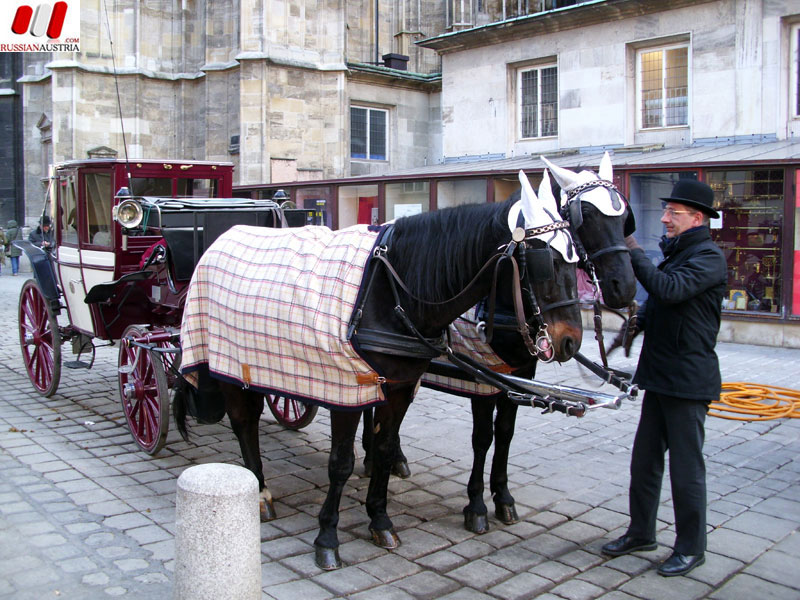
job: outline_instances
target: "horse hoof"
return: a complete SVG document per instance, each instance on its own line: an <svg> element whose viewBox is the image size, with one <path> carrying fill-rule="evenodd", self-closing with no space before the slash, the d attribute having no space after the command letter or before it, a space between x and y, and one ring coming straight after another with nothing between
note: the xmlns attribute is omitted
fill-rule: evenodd
<svg viewBox="0 0 800 600"><path fill-rule="evenodd" d="M262 498L259 502L260 521L263 522L274 520L277 516L272 501L268 502Z"/></svg>
<svg viewBox="0 0 800 600"><path fill-rule="evenodd" d="M318 546L315 546L315 564L321 569L329 571L338 569L342 567L342 563L339 555L338 548L326 548Z"/></svg>
<svg viewBox="0 0 800 600"><path fill-rule="evenodd" d="M464 512L464 525L467 530L480 535L488 532L490 530L487 514L480 515L473 512Z"/></svg>
<svg viewBox="0 0 800 600"><path fill-rule="evenodd" d="M408 478L411 474L410 469L406 461L398 461L393 464L392 470L392 474L393 474L402 479Z"/></svg>
<svg viewBox="0 0 800 600"><path fill-rule="evenodd" d="M382 548L391 550L400 547L400 539L393 529L385 530L379 530L370 528L373 543Z"/></svg>
<svg viewBox="0 0 800 600"><path fill-rule="evenodd" d="M506 525L510 525L519 522L519 518L514 504L498 504L495 506L496 512L495 510L496 517Z"/></svg>

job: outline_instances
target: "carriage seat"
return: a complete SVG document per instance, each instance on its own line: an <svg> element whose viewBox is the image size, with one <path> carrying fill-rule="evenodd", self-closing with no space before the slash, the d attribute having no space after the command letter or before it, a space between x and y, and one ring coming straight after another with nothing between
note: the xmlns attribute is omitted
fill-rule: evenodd
<svg viewBox="0 0 800 600"><path fill-rule="evenodd" d="M146 280L152 278L155 273L151 271L136 271L138 272L129 273L114 281L98 284L92 287L85 296L84 301L87 304L101 303L109 300L127 283Z"/></svg>

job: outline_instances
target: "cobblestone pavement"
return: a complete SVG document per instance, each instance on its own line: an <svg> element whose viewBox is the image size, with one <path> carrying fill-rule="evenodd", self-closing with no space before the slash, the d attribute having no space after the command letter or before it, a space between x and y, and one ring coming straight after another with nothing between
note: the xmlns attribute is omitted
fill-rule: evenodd
<svg viewBox="0 0 800 600"><path fill-rule="evenodd" d="M261 437L266 477L276 501L277 520L261 526L263 597L276 599L379 598L386 600L410 598L692 599L800 598L800 420L745 422L708 418L706 447L709 493L707 563L687 576L667 579L657 576L654 566L669 555L674 532L668 481L665 485L659 517L658 550L610 559L600 553L601 544L625 530L629 455L639 407L631 402L618 411L599 410L580 420L521 408L509 466L510 480L522 521L507 527L491 516L491 532L480 537L464 530L461 515L471 463L471 417L466 400L423 389L410 410L402 430L403 447L411 463L412 477L391 480L389 510L403 543L391 553L370 544L364 502L367 484L358 465L342 500L340 540L345 569L325 573L314 566L312 543L327 480L328 418L325 410L302 432L286 431L268 416L262 417ZM204 462L241 463L237 444L227 424L193 427L193 443L184 443L173 430L157 458L140 453L126 430L116 390L116 348L100 348L92 370L63 369L59 391L47 400L34 392L23 369L18 344L16 311L19 291L26 278L3 275L0 279L0 379L0 596L16 599L125 597L160 600L171 595L174 564L175 498L177 476L187 467ZM762 382L800 389L800 350L720 344L724 380ZM572 365L541 367L538 378L586 388L598 386ZM593 335L587 331L583 350L592 355ZM73 359L65 345L64 360Z"/></svg>

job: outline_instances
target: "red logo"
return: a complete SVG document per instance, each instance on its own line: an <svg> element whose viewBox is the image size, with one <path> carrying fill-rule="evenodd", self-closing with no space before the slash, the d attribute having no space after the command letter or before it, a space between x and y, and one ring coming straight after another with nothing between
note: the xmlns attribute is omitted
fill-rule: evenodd
<svg viewBox="0 0 800 600"><path fill-rule="evenodd" d="M60 37L64 23L68 6L66 2L60 1L52 5L45 3L39 4L35 10L30 6L24 5L19 6L16 12L11 29L13 33L20 35L28 33L36 37L40 37L46 34L49 39L56 39Z"/></svg>

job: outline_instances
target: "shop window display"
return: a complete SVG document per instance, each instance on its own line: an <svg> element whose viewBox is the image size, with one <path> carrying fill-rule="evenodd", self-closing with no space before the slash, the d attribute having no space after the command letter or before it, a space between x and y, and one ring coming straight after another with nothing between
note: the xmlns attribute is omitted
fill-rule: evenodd
<svg viewBox="0 0 800 600"><path fill-rule="evenodd" d="M781 314L781 242L784 202L784 171L780 169L759 169L755 170L713 171L706 172L706 180L715 192L715 207L722 214L721 222L712 223L712 238L724 251L728 266L728 292L723 304L724 310Z"/></svg>

